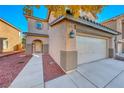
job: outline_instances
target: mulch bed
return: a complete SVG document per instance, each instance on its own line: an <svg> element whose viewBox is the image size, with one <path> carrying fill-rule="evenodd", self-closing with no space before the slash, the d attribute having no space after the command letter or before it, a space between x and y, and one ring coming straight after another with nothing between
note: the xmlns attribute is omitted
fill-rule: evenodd
<svg viewBox="0 0 124 93"><path fill-rule="evenodd" d="M19 73L28 62L32 56L30 55L31 56L27 56L23 53L25 52L20 52L22 53L19 53L12 55L7 56L0 58L0 86L1 88L5 88L9 87L9 86Z"/></svg>
<svg viewBox="0 0 124 93"><path fill-rule="evenodd" d="M60 67L53 59L49 54L44 54L43 57L43 66L44 74L44 78L45 82L51 80L60 76L64 75L65 73Z"/></svg>

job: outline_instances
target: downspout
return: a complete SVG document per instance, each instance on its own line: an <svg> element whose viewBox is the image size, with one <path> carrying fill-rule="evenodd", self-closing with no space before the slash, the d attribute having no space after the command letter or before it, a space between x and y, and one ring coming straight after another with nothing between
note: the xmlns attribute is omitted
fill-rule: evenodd
<svg viewBox="0 0 124 93"><path fill-rule="evenodd" d="M115 56L114 57L116 56L117 52L117 35L115 35L114 42L115 51L113 52L115 52Z"/></svg>

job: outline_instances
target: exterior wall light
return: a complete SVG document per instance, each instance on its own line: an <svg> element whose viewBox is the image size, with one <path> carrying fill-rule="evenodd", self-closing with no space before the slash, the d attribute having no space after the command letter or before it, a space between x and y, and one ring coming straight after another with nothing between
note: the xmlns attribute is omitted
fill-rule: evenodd
<svg viewBox="0 0 124 93"><path fill-rule="evenodd" d="M70 38L74 38L75 36L75 32L72 30L69 34Z"/></svg>

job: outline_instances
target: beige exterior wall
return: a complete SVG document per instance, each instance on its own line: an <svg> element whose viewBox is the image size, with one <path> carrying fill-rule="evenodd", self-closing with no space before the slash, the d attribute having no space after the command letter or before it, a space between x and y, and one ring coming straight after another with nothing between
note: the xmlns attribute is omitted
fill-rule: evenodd
<svg viewBox="0 0 124 93"><path fill-rule="evenodd" d="M114 30L117 30L117 21L115 20L114 20L107 22L103 23L103 25L108 27Z"/></svg>
<svg viewBox="0 0 124 93"><path fill-rule="evenodd" d="M28 19L28 32L42 34L48 34L48 23L47 22L43 22L39 21L29 18ZM42 23L42 28L40 30L36 28L36 23L38 22Z"/></svg>
<svg viewBox="0 0 124 93"><path fill-rule="evenodd" d="M8 41L8 48L3 50L3 52L13 51L15 46L21 43L21 40L19 34L20 32L16 29L4 22L0 20L0 38L9 38L7 39Z"/></svg>
<svg viewBox="0 0 124 93"><path fill-rule="evenodd" d="M50 54L56 62L60 65L60 51L67 49L66 48L66 36L67 26L65 25L67 25L66 21L63 21L59 23L51 27L50 26L49 33L49 52Z"/></svg>
<svg viewBox="0 0 124 93"><path fill-rule="evenodd" d="M106 33L103 31L102 30L98 30L94 28L83 25L78 24L76 28L77 28L78 32L82 32L88 34L90 34L98 36L111 38L113 36L111 34L107 33Z"/></svg>
<svg viewBox="0 0 124 93"><path fill-rule="evenodd" d="M76 37L76 29L75 31L74 26L75 24L69 21L67 21L67 26L66 24L67 28L66 39L66 51L76 51L77 50L76 47L76 38L69 38L71 37L69 35L72 30L75 34L75 37Z"/></svg>
<svg viewBox="0 0 124 93"><path fill-rule="evenodd" d="M49 17L49 23L55 20L56 19L52 14L52 12Z"/></svg>
<svg viewBox="0 0 124 93"><path fill-rule="evenodd" d="M48 44L48 37L44 37L36 36L30 36L26 37L26 40L27 44L33 44L31 43L35 40L40 40L44 43L42 44Z"/></svg>

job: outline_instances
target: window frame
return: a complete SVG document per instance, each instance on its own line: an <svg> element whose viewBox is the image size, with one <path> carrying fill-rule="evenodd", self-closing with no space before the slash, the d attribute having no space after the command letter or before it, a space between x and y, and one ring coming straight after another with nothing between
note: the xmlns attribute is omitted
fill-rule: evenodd
<svg viewBox="0 0 124 93"><path fill-rule="evenodd" d="M36 22L36 26L35 24L36 29L41 30L43 28L43 24L40 22Z"/></svg>
<svg viewBox="0 0 124 93"><path fill-rule="evenodd" d="M4 40L3 41L3 49L8 49L8 40L6 39Z"/></svg>

